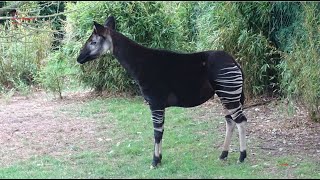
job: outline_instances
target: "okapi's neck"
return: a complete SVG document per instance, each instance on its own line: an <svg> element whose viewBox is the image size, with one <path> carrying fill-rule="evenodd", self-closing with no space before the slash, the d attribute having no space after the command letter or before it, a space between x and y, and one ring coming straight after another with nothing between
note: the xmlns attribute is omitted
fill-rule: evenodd
<svg viewBox="0 0 320 180"><path fill-rule="evenodd" d="M126 70L130 73L135 76L139 62L139 61L143 60L142 56L146 55L147 51L148 48L142 46L128 38L119 32L113 31L110 32L113 44L113 54L115 57Z"/></svg>

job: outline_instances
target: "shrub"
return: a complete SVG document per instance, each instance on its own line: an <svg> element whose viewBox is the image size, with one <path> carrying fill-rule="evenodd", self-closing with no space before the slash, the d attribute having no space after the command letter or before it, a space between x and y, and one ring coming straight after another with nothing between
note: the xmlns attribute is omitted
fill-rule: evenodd
<svg viewBox="0 0 320 180"><path fill-rule="evenodd" d="M42 87L51 92L58 95L61 100L63 98L62 93L63 91L71 80L70 80L76 73L77 75L77 70L69 66L66 60L66 56L62 53L58 51L57 51L53 53L49 56L49 57L45 59L44 65L39 71L36 77L37 82L39 82L42 86Z"/></svg>
<svg viewBox="0 0 320 180"><path fill-rule="evenodd" d="M11 89L15 89L20 90L24 89L28 86L34 84L34 79L39 69L42 64L43 59L50 53L52 40L52 34L50 30L50 24L46 23L39 25L39 29L45 29L49 31L32 31L27 27L19 25L15 26L9 22L7 22L0 26L0 36L5 38L1 38L0 49L0 85L2 91L6 91Z"/></svg>

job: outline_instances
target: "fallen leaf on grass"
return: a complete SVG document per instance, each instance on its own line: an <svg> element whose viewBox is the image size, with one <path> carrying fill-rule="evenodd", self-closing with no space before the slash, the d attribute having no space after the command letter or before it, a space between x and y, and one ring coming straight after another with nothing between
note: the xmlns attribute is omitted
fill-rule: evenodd
<svg viewBox="0 0 320 180"><path fill-rule="evenodd" d="M278 165L282 166L288 166L290 164L286 163L282 163Z"/></svg>

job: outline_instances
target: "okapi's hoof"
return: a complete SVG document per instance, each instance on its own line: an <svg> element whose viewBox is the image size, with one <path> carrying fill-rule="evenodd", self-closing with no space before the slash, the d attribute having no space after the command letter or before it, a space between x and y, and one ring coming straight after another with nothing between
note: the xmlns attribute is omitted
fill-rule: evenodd
<svg viewBox="0 0 320 180"><path fill-rule="evenodd" d="M244 161L247 156L246 151L245 149L244 151L240 152L240 156L238 162L239 163L245 162Z"/></svg>
<svg viewBox="0 0 320 180"><path fill-rule="evenodd" d="M155 169L159 167L160 165L161 167L161 163L156 164L152 163L152 166L151 164L150 169Z"/></svg>
<svg viewBox="0 0 320 180"><path fill-rule="evenodd" d="M227 160L228 152L229 151L222 151L222 152L219 158L221 160Z"/></svg>
<svg viewBox="0 0 320 180"><path fill-rule="evenodd" d="M154 169L160 166L161 164L162 154L161 156L161 153L159 157L154 156L153 158L152 165L151 164L150 169Z"/></svg>

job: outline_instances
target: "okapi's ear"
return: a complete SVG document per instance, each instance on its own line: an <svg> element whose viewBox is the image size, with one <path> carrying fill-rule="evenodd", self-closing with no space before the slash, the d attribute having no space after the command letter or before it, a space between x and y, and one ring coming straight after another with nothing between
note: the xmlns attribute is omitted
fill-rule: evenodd
<svg viewBox="0 0 320 180"><path fill-rule="evenodd" d="M113 16L109 16L105 22L104 26L108 27L114 30L115 30L115 20Z"/></svg>
<svg viewBox="0 0 320 180"><path fill-rule="evenodd" d="M94 25L94 33L100 35L102 35L104 31L104 26L101 25L95 21L93 21Z"/></svg>

